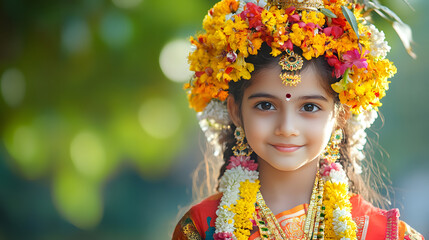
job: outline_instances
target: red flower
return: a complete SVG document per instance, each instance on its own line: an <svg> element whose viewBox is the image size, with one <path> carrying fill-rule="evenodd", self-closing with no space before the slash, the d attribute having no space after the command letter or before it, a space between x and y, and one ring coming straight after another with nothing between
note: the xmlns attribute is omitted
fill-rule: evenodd
<svg viewBox="0 0 429 240"><path fill-rule="evenodd" d="M262 22L261 15L263 8L254 4L255 3L247 3L245 7L243 12L240 13L240 17L244 20L248 20L250 29L251 28L255 28L256 30L257 31L261 31L260 30L264 25Z"/></svg>
<svg viewBox="0 0 429 240"><path fill-rule="evenodd" d="M330 25L336 25L342 27L344 27L346 24L346 19L344 18L332 18L332 24Z"/></svg>
<svg viewBox="0 0 429 240"><path fill-rule="evenodd" d="M291 40L289 39L284 43L283 47L287 48L285 49L293 50L293 44Z"/></svg>
<svg viewBox="0 0 429 240"><path fill-rule="evenodd" d="M289 15L296 10L296 8L292 6L288 8L285 10L285 12L288 16Z"/></svg>
<svg viewBox="0 0 429 240"><path fill-rule="evenodd" d="M234 51L231 51L227 53L226 58L227 56L227 61L231 63L234 63L236 61L237 55Z"/></svg>
<svg viewBox="0 0 429 240"><path fill-rule="evenodd" d="M339 61L337 57L335 55L328 57L327 56L327 61L329 65L334 67L334 71L333 74L335 74L335 77L338 78L342 76L344 74L345 70L345 68L343 72L342 65L343 65L341 61Z"/></svg>

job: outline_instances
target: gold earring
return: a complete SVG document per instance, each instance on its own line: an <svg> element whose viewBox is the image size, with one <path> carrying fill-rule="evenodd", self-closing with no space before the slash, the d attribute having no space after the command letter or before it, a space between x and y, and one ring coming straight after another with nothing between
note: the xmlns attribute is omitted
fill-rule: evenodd
<svg viewBox="0 0 429 240"><path fill-rule="evenodd" d="M324 159L328 161L328 163L333 163L337 161L340 157L340 144L342 140L343 136L343 133L341 128L338 129L332 134L330 140L325 149L322 155L322 159Z"/></svg>
<svg viewBox="0 0 429 240"><path fill-rule="evenodd" d="M232 149L235 156L250 156L253 152L253 151L246 141L245 143L244 141L245 139L245 134L243 128L240 126L238 126L234 132L234 135L236 140L236 144Z"/></svg>

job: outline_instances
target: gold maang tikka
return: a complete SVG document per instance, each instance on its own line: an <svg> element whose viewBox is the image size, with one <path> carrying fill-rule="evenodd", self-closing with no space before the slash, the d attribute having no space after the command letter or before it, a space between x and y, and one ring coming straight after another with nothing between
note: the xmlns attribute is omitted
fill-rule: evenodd
<svg viewBox="0 0 429 240"><path fill-rule="evenodd" d="M286 86L296 86L301 80L301 75L296 73L296 71L301 70L303 65L303 60L301 56L292 51L288 49L287 49L285 54L280 58L279 64L281 65L282 69L280 76L281 80L282 78L282 83Z"/></svg>

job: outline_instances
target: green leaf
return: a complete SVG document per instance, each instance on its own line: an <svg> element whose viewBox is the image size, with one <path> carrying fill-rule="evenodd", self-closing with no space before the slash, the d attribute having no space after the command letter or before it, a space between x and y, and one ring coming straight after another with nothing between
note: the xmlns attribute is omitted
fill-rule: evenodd
<svg viewBox="0 0 429 240"><path fill-rule="evenodd" d="M412 31L410 27L406 24L402 22L394 21L392 25L394 29L397 33L401 40L406 50L411 57L415 59L417 58L417 56L413 51L411 45L411 43L413 43L412 35Z"/></svg>
<svg viewBox="0 0 429 240"><path fill-rule="evenodd" d="M344 74L343 75L342 82L342 86L345 90L348 83L349 75L350 68L347 68Z"/></svg>
<svg viewBox="0 0 429 240"><path fill-rule="evenodd" d="M326 16L330 18L337 18L337 16L330 10L326 8L323 8L319 10Z"/></svg>
<svg viewBox="0 0 429 240"><path fill-rule="evenodd" d="M416 59L416 55L413 51L411 45L411 43L413 43L412 35L412 31L410 27L401 20L399 16L387 7L382 5L377 2L372 4L376 13L385 19L391 22L394 29L397 33L401 40L405 48L408 53L412 58Z"/></svg>
<svg viewBox="0 0 429 240"><path fill-rule="evenodd" d="M346 19L352 27L358 39L359 39L359 34L357 21L355 16L351 10L344 6L342 6L342 10L343 14L344 15Z"/></svg>
<svg viewBox="0 0 429 240"><path fill-rule="evenodd" d="M396 13L391 10L387 7L382 5L380 5L380 10L381 10L391 18L391 21L397 21L402 22L402 21Z"/></svg>

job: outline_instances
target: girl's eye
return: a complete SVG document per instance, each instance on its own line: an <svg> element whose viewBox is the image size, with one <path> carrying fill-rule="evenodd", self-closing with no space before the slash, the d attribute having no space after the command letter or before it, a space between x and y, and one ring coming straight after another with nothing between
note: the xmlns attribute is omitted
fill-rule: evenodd
<svg viewBox="0 0 429 240"><path fill-rule="evenodd" d="M257 104L256 107L257 108L260 110L264 110L265 111L269 110L273 110L275 109L273 105L274 104L272 104L268 102L261 102Z"/></svg>
<svg viewBox="0 0 429 240"><path fill-rule="evenodd" d="M305 104L302 108L301 110L305 112L315 112L321 110L320 107L316 106L318 105L312 104Z"/></svg>

